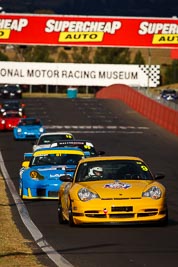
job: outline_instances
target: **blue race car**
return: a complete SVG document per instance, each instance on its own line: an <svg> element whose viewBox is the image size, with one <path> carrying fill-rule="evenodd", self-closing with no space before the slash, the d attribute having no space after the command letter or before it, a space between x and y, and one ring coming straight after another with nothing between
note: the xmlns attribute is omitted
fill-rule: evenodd
<svg viewBox="0 0 178 267"><path fill-rule="evenodd" d="M29 153L25 153L24 157L26 161L23 161L22 166L20 170L19 193L22 199L58 199L58 193L61 183L60 176L65 174L72 176L77 166L80 159L84 158L84 153L81 149L77 148L67 148L62 147L58 148L46 148L37 150L33 153L31 153L31 158Z"/></svg>
<svg viewBox="0 0 178 267"><path fill-rule="evenodd" d="M14 140L35 140L39 138L42 133L46 132L46 130L43 126L41 121L39 119L33 118L24 118L20 120L16 127L13 128L13 132Z"/></svg>

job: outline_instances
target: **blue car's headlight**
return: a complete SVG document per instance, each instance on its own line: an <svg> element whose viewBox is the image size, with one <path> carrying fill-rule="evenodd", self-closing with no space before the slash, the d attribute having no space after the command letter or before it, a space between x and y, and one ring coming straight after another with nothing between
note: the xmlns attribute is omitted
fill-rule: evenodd
<svg viewBox="0 0 178 267"><path fill-rule="evenodd" d="M41 175L36 171L31 171L30 173L30 177L35 180L43 180L44 178L45 177Z"/></svg>
<svg viewBox="0 0 178 267"><path fill-rule="evenodd" d="M92 199L99 198L99 195L95 193L92 192L86 188L81 188L78 192L78 196L81 201L88 201Z"/></svg>
<svg viewBox="0 0 178 267"><path fill-rule="evenodd" d="M41 127L39 130L41 134L42 133L44 132L44 128Z"/></svg>
<svg viewBox="0 0 178 267"><path fill-rule="evenodd" d="M22 129L21 128L17 128L17 132L20 133L22 132Z"/></svg>
<svg viewBox="0 0 178 267"><path fill-rule="evenodd" d="M158 199L161 198L162 192L160 188L156 186L153 186L146 191L142 193L142 197L146 197L154 199Z"/></svg>

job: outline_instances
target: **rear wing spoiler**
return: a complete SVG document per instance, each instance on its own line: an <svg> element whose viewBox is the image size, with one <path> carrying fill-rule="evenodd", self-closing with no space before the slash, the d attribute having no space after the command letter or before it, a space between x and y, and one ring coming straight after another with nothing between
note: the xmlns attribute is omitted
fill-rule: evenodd
<svg viewBox="0 0 178 267"><path fill-rule="evenodd" d="M24 153L24 161L30 161L31 157L32 159L33 153L29 152L25 152L27 153ZM86 151L84 153L85 158L86 157L90 157L90 152Z"/></svg>

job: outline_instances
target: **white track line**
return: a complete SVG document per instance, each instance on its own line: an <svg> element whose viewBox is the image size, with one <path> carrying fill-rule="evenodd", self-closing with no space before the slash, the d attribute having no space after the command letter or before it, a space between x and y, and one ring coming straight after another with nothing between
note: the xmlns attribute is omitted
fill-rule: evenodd
<svg viewBox="0 0 178 267"><path fill-rule="evenodd" d="M24 224L30 233L37 244L42 250L56 265L56 266L63 267L74 267L63 257L51 246L49 244L44 238L42 234L33 222L30 217L27 209L23 201L18 194L13 182L12 181L5 166L1 151L0 152L0 168L4 179L10 191L16 205L21 218Z"/></svg>
<svg viewBox="0 0 178 267"><path fill-rule="evenodd" d="M89 126L91 125L78 125L80 126L74 125L44 125L45 128L49 130L61 130L65 131L66 130L71 131L74 133L90 133L101 134L105 133L110 134L118 133L123 134L143 134L143 131L148 130L150 129L147 127L141 126L137 127L133 126L122 126L112 125L108 126L96 125Z"/></svg>

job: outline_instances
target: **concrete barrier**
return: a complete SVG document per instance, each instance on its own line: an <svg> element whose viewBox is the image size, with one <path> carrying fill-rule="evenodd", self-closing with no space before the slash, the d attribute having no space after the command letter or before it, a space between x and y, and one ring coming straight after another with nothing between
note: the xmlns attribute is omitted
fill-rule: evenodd
<svg viewBox="0 0 178 267"><path fill-rule="evenodd" d="M96 98L105 98L118 99L122 101L132 108L158 125L164 128L174 134L178 135L178 112L150 98L145 95L126 85L118 84L114 85L113 85L106 87L103 88L96 93Z"/></svg>

